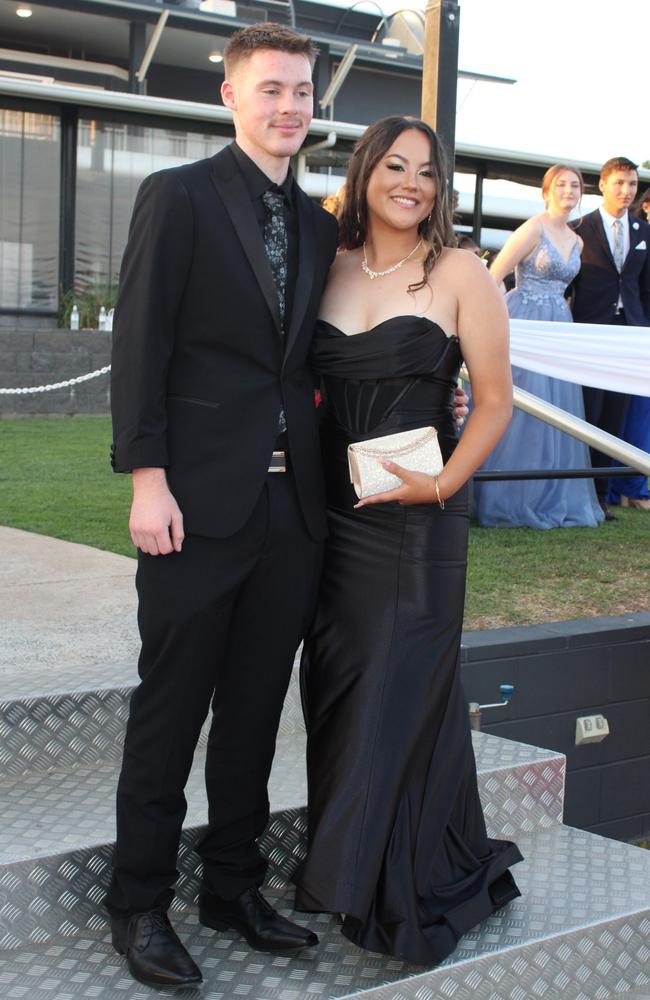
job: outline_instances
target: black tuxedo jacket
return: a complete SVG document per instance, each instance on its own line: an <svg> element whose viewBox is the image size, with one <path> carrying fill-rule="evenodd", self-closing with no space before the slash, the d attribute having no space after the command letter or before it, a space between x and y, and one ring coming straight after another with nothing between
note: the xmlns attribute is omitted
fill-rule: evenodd
<svg viewBox="0 0 650 1000"><path fill-rule="evenodd" d="M615 265L599 209L595 210L571 225L584 242L581 258L581 268L573 283L573 317L576 322L593 323L612 323L620 294L622 300L627 324L634 326L645 326L650 324L650 225L628 213L630 248L620 275Z"/></svg>
<svg viewBox="0 0 650 1000"><path fill-rule="evenodd" d="M186 532L212 537L228 537L246 522L263 487L276 438L280 409L285 408L290 454L303 515L313 538L324 538L326 529L313 383L307 360L319 302L337 242L336 222L295 186L299 236L299 264L289 329L282 339L275 285L250 197L230 147L208 159L153 174L144 181L137 196L121 273L114 328L112 369L113 467L117 472L142 467L166 467L169 486L183 512Z"/></svg>

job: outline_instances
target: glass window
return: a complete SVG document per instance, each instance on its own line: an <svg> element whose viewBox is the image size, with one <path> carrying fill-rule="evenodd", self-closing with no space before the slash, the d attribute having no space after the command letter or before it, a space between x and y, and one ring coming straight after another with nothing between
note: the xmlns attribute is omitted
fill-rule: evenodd
<svg viewBox="0 0 650 1000"><path fill-rule="evenodd" d="M153 171L186 163L212 155L229 142L228 138L165 128L149 127L85 118L80 118L78 134L75 241L76 252L75 271L75 288L79 291L92 291L108 304L114 297L135 196L142 180Z"/></svg>
<svg viewBox="0 0 650 1000"><path fill-rule="evenodd" d="M59 118L51 115L0 108L0 309L21 310L55 311L58 303L60 182L61 139Z"/></svg>

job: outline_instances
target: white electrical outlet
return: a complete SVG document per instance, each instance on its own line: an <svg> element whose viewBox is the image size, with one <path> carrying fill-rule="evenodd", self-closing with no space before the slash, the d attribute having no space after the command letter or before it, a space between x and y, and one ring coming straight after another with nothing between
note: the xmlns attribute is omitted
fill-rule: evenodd
<svg viewBox="0 0 650 1000"><path fill-rule="evenodd" d="M576 721L576 731L575 742L577 746L602 741L610 732L608 721L602 714L591 715L593 716L579 717Z"/></svg>

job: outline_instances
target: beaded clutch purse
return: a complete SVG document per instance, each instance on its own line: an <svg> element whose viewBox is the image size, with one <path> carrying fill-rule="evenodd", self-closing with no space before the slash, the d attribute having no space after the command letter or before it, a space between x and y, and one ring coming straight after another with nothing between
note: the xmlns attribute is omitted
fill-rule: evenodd
<svg viewBox="0 0 650 1000"><path fill-rule="evenodd" d="M397 488L401 485L402 481L383 467L382 460L392 461L410 471L421 472L431 476L439 475L443 467L443 461L437 437L437 430L433 427L425 427L355 443L348 445L348 459L350 478L356 493L360 499Z"/></svg>

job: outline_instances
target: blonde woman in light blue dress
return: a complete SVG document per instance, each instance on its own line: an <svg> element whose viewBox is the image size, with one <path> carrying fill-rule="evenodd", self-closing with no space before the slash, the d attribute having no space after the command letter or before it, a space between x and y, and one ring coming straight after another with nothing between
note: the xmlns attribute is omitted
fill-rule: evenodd
<svg viewBox="0 0 650 1000"><path fill-rule="evenodd" d="M569 216L578 204L583 191L583 179L576 168L557 163L547 171L543 180L542 193L546 206L545 211L529 219L512 234L492 264L490 272L499 284L514 269L517 286L505 296L510 317L550 322L571 322L572 317L565 296L566 289L580 269L581 240L568 225ZM480 525L487 527L528 527L538 529L565 527L597 527L604 519L591 479L547 479L521 481L475 482L476 517ZM584 469L590 466L589 450L582 442L515 408L508 430L482 467L482 471L537 469ZM513 384L579 417L584 418L582 391L579 385L513 366Z"/></svg>

